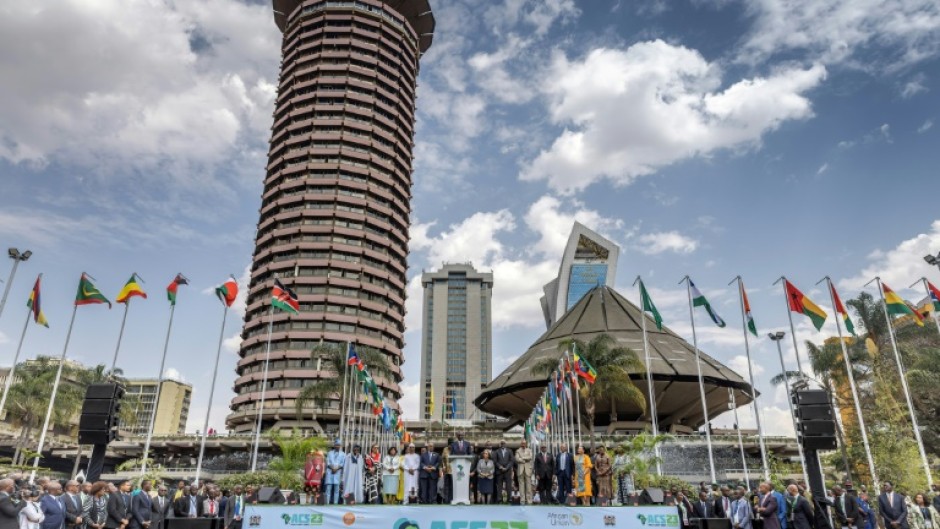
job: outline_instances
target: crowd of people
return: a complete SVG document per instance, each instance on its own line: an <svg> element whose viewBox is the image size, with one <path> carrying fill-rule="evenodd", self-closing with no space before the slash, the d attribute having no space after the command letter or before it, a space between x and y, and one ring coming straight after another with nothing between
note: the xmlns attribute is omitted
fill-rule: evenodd
<svg viewBox="0 0 940 529"><path fill-rule="evenodd" d="M242 529L242 521L246 507L259 501L256 488L236 486L230 491L222 491L218 485L208 482L200 484L180 481L171 494L163 483L155 487L150 480L142 480L136 488L129 479L115 483L104 482L57 481L39 477L33 485L23 478L7 478L0 480L0 529L161 529L165 520L172 518L216 518L222 520L223 529ZM293 493L287 497L281 496L268 499L275 503L300 503L299 495Z"/></svg>
<svg viewBox="0 0 940 529"><path fill-rule="evenodd" d="M364 455L360 446L353 446L347 455L339 439L327 453L317 452L309 454L305 468L305 490L310 503L337 504L375 503L388 504L449 504L453 497L454 469L451 464L452 455L472 456L469 477L471 502L478 504L505 504L564 503L572 498L584 505L607 504L613 496L613 463L604 446L588 454L581 446L574 453L569 452L567 445L561 445L557 454L549 454L545 445L534 451L523 440L519 449L511 450L504 442L477 450L459 434L439 452L429 443L419 449L413 444L406 445L402 454L395 445L390 447L383 453L376 444Z"/></svg>
<svg viewBox="0 0 940 529"><path fill-rule="evenodd" d="M690 490L673 487L668 495L667 503L674 505L678 512L682 528L694 527L696 519L711 518L727 518L734 529L824 529L830 527L837 529L937 529L940 522L940 485L934 485L932 494L923 493L903 494L896 492L891 481L885 481L877 498L870 498L866 491L856 492L849 487L833 486L824 498L814 499L802 482L789 482L781 492L770 482L762 482L756 491L750 491L743 485L733 487L702 484L694 497Z"/></svg>

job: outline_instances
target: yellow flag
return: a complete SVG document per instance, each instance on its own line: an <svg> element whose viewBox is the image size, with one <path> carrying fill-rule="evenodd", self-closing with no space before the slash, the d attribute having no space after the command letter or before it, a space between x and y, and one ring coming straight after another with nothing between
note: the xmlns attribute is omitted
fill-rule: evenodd
<svg viewBox="0 0 940 529"><path fill-rule="evenodd" d="M435 405L434 394L433 387L431 387L430 392L428 411L429 417L433 417Z"/></svg>

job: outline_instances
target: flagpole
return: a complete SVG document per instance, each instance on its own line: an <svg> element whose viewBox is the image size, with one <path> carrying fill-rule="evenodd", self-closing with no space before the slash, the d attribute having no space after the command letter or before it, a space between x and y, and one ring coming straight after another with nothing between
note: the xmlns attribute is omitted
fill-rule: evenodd
<svg viewBox="0 0 940 529"><path fill-rule="evenodd" d="M711 439L710 424L702 371L700 352L697 346L697 337L691 291L691 280L687 274L678 284L686 283L689 306L689 310L695 354L701 402L705 426L706 439L709 457L710 474L712 484L717 482L715 469L713 448Z"/></svg>
<svg viewBox="0 0 940 529"><path fill-rule="evenodd" d="M750 487L749 472L744 447L742 434L737 410L735 394L733 388L728 388L728 392L730 397L730 406L733 411L735 423L735 428L737 431L738 443L741 456L745 481L748 485L746 487L749 491Z"/></svg>
<svg viewBox="0 0 940 529"><path fill-rule="evenodd" d="M922 282L927 294L927 299L929 304L933 305L932 297L932 293L928 285L928 281L926 277L922 277L918 282ZM934 316L934 321L939 334L940 332L940 311L932 310L931 312ZM913 288L914 285L912 285L908 288Z"/></svg>
<svg viewBox="0 0 940 529"><path fill-rule="evenodd" d="M652 427L652 431L655 438L659 435L658 420L656 408L655 393L653 383L653 378L646 324L646 312L642 305L641 300L641 324L647 375L648 390L650 405L650 412ZM656 461L657 475L661 476L662 472L659 447L659 443L655 443L654 448L654 453L656 457ZM639 274L634 282L634 286L642 280Z"/></svg>
<svg viewBox="0 0 940 529"><path fill-rule="evenodd" d="M927 478L928 488L932 487L933 481L928 459L925 450L915 412L906 377L906 372L897 347L893 324L888 312L882 284L880 277L875 276L874 280L877 284L883 307L890 338L894 354L899 372L899 376L906 401L910 414L914 434Z"/></svg>
<svg viewBox="0 0 940 529"><path fill-rule="evenodd" d="M797 425L797 421L793 405L793 397L791 393L789 381L784 361L782 350L780 343L782 336L770 333L769 335L776 344L780 361L786 392L786 398L789 407L797 445L802 467L805 482L808 486L810 482L808 476L805 457L803 447L800 441L799 429Z"/></svg>
<svg viewBox="0 0 940 529"><path fill-rule="evenodd" d="M266 393L266 388L268 376L271 351L271 345L273 330L273 321L274 307L272 303L269 313L269 321L264 365L261 390L260 402L257 415L256 426L251 458L251 472L255 472L256 468L261 432Z"/></svg>
<svg viewBox="0 0 940 529"><path fill-rule="evenodd" d="M114 373L118 356L120 349L130 303L130 299L126 299L124 303L125 307L119 332L117 343L114 354L109 376L114 380Z"/></svg>
<svg viewBox="0 0 940 529"><path fill-rule="evenodd" d="M29 483L33 485L39 463L51 417L54 408L54 404L60 382L72 331L77 311L78 305L74 305L65 343L59 362L57 373L53 385L48 407L40 437L37 450L37 455L34 459L33 468L30 474Z"/></svg>
<svg viewBox="0 0 940 529"><path fill-rule="evenodd" d="M834 313L836 313L835 321L838 333L839 340L841 347L854 404L855 410L858 420L867 461L870 471L873 489L879 490L879 483L866 429L856 385L852 364L843 337L840 319L836 305L833 286L830 276L824 278L830 290L830 297Z"/></svg>
<svg viewBox="0 0 940 529"><path fill-rule="evenodd" d="M227 303L223 302L223 317L213 373L204 425L200 444L200 448L195 475L194 483L199 483L204 455L212 406L220 356L224 338L227 313L229 307Z"/></svg>
<svg viewBox="0 0 940 529"><path fill-rule="evenodd" d="M790 308L789 300L786 287L787 280L785 276L781 276L774 284L780 282L783 289L786 305L789 324L791 331L791 338L793 342L794 350L797 362L798 368L801 378L805 378L799 353L798 343L795 332L795 329ZM787 377L787 373L784 371L782 376Z"/></svg>
<svg viewBox="0 0 940 529"><path fill-rule="evenodd" d="M574 391L577 410L578 438L579 442L583 447L582 434L582 429L580 407L580 381L577 388ZM576 366L572 365L572 366L574 368L573 375L576 381L579 375ZM566 350L565 354L567 359L568 355L568 351ZM593 432L593 424L589 425L591 426ZM573 348L577 346L572 345Z"/></svg>
<svg viewBox="0 0 940 529"><path fill-rule="evenodd" d="M733 283L737 280L739 289L739 301L741 309L742 330L744 338L745 348L748 366L748 371L751 388L751 395L758 432L759 445L762 459L762 467L765 480L770 481L770 473L762 426L760 417L760 413L749 345L748 333L745 309L743 280L739 274L729 284Z"/></svg>
<svg viewBox="0 0 940 529"><path fill-rule="evenodd" d="M343 442L345 431L347 406L346 408L347 395L349 363L350 343L347 341L346 353L344 361L343 377L342 379L343 387L340 404L340 414L339 439Z"/></svg>
<svg viewBox="0 0 940 529"><path fill-rule="evenodd" d="M158 378L156 394L154 406L151 412L150 420L142 458L141 475L146 474L147 460L155 427L155 421L162 389L165 366L175 309L175 301L171 306L168 324Z"/></svg>
<svg viewBox="0 0 940 529"><path fill-rule="evenodd" d="M32 309L27 309L26 318L21 335L14 357L11 367L6 379L2 396L0 399L0 415L2 415L8 395L14 376L16 367L28 328Z"/></svg>

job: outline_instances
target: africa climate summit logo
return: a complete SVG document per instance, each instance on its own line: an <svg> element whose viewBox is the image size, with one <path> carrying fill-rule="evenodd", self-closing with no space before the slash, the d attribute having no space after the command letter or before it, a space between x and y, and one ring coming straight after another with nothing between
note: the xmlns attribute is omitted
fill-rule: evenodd
<svg viewBox="0 0 940 529"><path fill-rule="evenodd" d="M406 519L402 518L395 522L392 529L420 529L416 521Z"/></svg>
<svg viewBox="0 0 940 529"><path fill-rule="evenodd" d="M637 517L642 525L649 527L679 527L679 519L678 515L664 514L649 514L651 515L638 514Z"/></svg>

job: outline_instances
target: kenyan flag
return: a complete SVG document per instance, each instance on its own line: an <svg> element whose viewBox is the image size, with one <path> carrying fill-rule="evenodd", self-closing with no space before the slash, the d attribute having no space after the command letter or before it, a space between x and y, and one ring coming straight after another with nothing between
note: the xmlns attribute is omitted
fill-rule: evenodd
<svg viewBox="0 0 940 529"><path fill-rule="evenodd" d="M271 302L273 307L286 312L295 313L299 313L300 308L297 296L294 292L286 287L277 279L275 279L275 284L272 290L272 297Z"/></svg>

